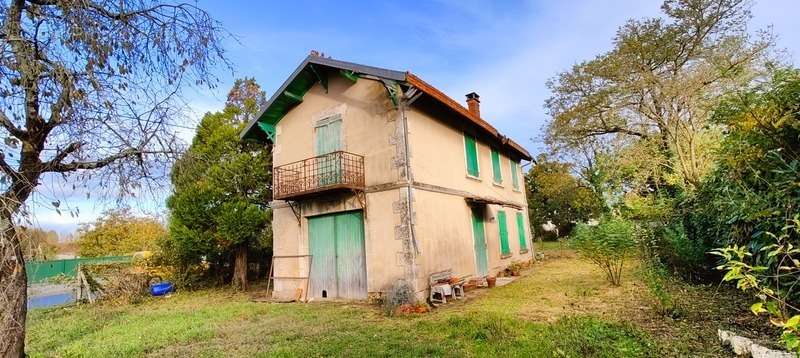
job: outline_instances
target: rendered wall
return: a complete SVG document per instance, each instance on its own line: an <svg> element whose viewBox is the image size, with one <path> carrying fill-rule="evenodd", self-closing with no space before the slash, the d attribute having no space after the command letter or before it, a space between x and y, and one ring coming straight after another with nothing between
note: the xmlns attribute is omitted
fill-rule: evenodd
<svg viewBox="0 0 800 358"><path fill-rule="evenodd" d="M513 262L532 259L532 245L522 173L518 170L519 190L513 189L508 155L501 152L502 185L494 185L490 151L491 147L478 139L479 179L467 176L462 130L435 119L419 109L412 108L406 112L409 122L410 161L413 178L415 182L414 199L416 237L422 249L417 259L418 269L418 287L426 287L429 273L451 268L458 275L476 275L472 228L469 208L463 194L487 197L518 204L523 210L495 205L487 205L484 228L486 234L489 275L497 274ZM499 228L496 216L498 210L504 210L507 215L508 240L512 255L501 258ZM520 250L516 220L516 212L523 212L528 250ZM432 186L439 188L434 191L424 189Z"/></svg>
<svg viewBox="0 0 800 358"><path fill-rule="evenodd" d="M378 82L362 78L355 83L335 75L329 78L328 93L318 83L304 95L303 102L289 112L276 126L277 137L273 153L274 166L278 166L314 156L314 124L318 120L336 112L342 116L343 150L365 156L365 183L373 191L366 193L365 234L365 248L368 292L381 291L405 274L403 256L403 242L397 238L398 228L403 227L400 213L397 208L402 205L401 190L397 188L399 180L404 173L403 167L405 155L401 140L402 131L398 126L398 112L393 106L384 87ZM362 210L361 205L352 194L322 196L318 199L303 201L301 205L301 219L299 225L297 218L284 201L273 202L274 255L304 255L308 253L308 217L318 215L351 210ZM306 259L276 259L275 276L308 276ZM298 288L305 290L305 282L301 280L275 280L275 297L292 297Z"/></svg>

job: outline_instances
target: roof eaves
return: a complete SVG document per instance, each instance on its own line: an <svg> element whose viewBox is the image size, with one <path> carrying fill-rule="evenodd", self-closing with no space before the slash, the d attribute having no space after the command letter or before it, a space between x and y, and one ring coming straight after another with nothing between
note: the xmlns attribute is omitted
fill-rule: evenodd
<svg viewBox="0 0 800 358"><path fill-rule="evenodd" d="M258 121L270 107L275 101L286 89L300 72L304 70L313 57L313 56L308 55L302 62L284 82L274 94L270 98L262 110L259 115L250 120L250 121L244 129L240 134L240 139L243 139L253 128Z"/></svg>
<svg viewBox="0 0 800 358"><path fill-rule="evenodd" d="M397 81L406 81L406 72L392 70L369 66L312 55L308 55L304 60L284 82L278 90L269 99L261 112L249 122L240 135L240 139L244 138L253 128L256 124L270 108L273 104L290 85L299 74L310 64L316 64L333 68L352 71L359 74L364 74L386 79Z"/></svg>
<svg viewBox="0 0 800 358"><path fill-rule="evenodd" d="M502 135L499 131L486 121L479 117L473 114L465 107L436 88L409 71L406 75L407 82L442 103L446 105L484 130L499 140L504 144L507 144L526 160L530 160L533 158L528 151L508 137Z"/></svg>

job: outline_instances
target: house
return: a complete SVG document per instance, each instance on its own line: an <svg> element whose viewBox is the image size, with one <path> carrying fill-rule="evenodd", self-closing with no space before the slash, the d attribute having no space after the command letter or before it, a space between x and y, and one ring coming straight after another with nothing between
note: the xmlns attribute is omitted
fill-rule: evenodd
<svg viewBox="0 0 800 358"><path fill-rule="evenodd" d="M277 299L302 293L310 299L363 299L382 292L400 279L410 282L421 298L426 292L430 273L450 269L456 275L478 277L497 274L513 262L533 259L521 162L532 160L529 153L481 118L479 95L469 93L466 108L410 72L401 72L334 60L312 52L269 100L264 111L245 128L241 138L273 143L273 207L274 295Z"/></svg>

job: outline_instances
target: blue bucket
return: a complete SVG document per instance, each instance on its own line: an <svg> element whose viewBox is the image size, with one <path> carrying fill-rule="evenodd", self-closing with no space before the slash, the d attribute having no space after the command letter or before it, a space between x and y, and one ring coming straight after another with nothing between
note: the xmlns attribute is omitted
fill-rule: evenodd
<svg viewBox="0 0 800 358"><path fill-rule="evenodd" d="M154 296L161 296L174 291L174 286L171 282L166 281L150 285L150 293Z"/></svg>

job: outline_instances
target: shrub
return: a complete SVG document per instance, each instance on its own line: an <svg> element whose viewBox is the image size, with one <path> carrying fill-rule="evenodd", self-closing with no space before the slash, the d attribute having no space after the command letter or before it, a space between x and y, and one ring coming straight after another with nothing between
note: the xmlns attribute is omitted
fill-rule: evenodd
<svg viewBox="0 0 800 358"><path fill-rule="evenodd" d="M657 256L659 263L667 266L675 273L686 279L693 280L697 278L703 278L708 279L713 276L710 263L706 254L713 248L700 241L691 239L687 234L682 224L678 223L673 223L655 231L654 236L654 242L653 253Z"/></svg>
<svg viewBox="0 0 800 358"><path fill-rule="evenodd" d="M722 258L723 264L716 268L725 271L724 281L736 281L738 289L755 294L760 300L750 307L755 315L766 313L770 316L770 323L783 329L781 339L789 350L796 352L800 351L800 309L797 304L800 299L800 287L796 287L800 279L800 250L797 245L800 240L800 214L798 214L783 227L778 235L767 231L768 244L754 251L745 246L733 245L714 250L714 254ZM767 262L764 266L757 264L758 261ZM758 256L767 257L759 261Z"/></svg>
<svg viewBox="0 0 800 358"><path fill-rule="evenodd" d="M410 306L416 304L416 296L412 287L406 280L397 280L389 289L386 293L383 300L383 307L384 313L390 316L394 315L397 310L402 306L406 305Z"/></svg>
<svg viewBox="0 0 800 358"><path fill-rule="evenodd" d="M602 269L609 281L614 285L620 285L624 260L635 253L636 245L634 238L634 227L630 222L621 218L604 218L598 225L592 226L585 224L579 224L572 233L571 246L583 257L594 263Z"/></svg>

